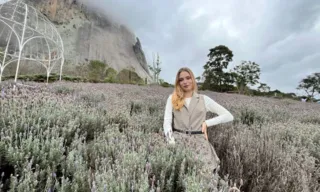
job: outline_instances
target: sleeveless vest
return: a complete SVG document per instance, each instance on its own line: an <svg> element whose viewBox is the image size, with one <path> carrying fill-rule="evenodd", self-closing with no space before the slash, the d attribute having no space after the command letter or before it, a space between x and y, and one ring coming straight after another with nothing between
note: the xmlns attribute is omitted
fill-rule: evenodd
<svg viewBox="0 0 320 192"><path fill-rule="evenodd" d="M182 108L178 110L173 109L173 122L172 120L173 125L172 126L177 129L194 131L201 130L202 126L202 123L205 121L206 117L206 112L205 103L204 99L202 95L195 92L194 92L191 98L191 100L188 108L185 103Z"/></svg>

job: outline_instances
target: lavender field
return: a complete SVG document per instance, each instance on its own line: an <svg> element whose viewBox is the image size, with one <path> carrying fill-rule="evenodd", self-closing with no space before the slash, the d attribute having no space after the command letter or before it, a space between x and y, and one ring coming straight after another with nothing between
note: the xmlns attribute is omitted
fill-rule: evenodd
<svg viewBox="0 0 320 192"><path fill-rule="evenodd" d="M208 191L208 183L215 183L219 191L228 191L234 185L242 191L269 191L278 192L289 191L306 192L320 191L320 105L290 100L285 100L203 91L199 92L209 96L232 112L235 118L234 122L209 128L209 139L214 145L221 160L220 181L200 176L197 172L201 167L196 158L189 155L188 150L179 146L167 146L164 140L162 126L166 99L173 89L155 86L148 86L109 84L64 83L42 84L28 83L29 86L19 86L14 92L8 83L2 90L0 102L1 113L0 126L0 157L1 191L57 191L61 192L74 191L82 192L95 191ZM208 114L208 118L215 115Z"/></svg>

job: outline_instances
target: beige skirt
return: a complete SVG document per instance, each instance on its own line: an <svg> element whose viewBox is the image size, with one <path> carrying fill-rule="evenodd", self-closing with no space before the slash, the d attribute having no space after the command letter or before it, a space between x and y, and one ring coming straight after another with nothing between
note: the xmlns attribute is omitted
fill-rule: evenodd
<svg viewBox="0 0 320 192"><path fill-rule="evenodd" d="M220 160L217 155L215 150L211 143L207 140L205 138L204 134L196 134L192 135L178 132L173 132L173 136L175 139L175 143L179 145L182 145L184 148L189 149L193 156L201 162L203 163L203 167L201 171L204 173L207 173L212 175L213 171L220 165Z"/></svg>

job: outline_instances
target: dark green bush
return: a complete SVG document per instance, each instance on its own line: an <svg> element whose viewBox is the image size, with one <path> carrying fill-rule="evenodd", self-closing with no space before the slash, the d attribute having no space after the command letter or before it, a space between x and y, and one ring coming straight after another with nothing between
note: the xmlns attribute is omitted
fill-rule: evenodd
<svg viewBox="0 0 320 192"><path fill-rule="evenodd" d="M168 83L168 82L164 82L160 84L162 87L171 87L173 86Z"/></svg>
<svg viewBox="0 0 320 192"><path fill-rule="evenodd" d="M117 81L117 71L114 69L110 67L106 70L106 75L105 82L110 83L116 83Z"/></svg>
<svg viewBox="0 0 320 192"><path fill-rule="evenodd" d="M144 80L134 71L128 69L124 69L120 71L117 75L117 80L119 83L128 84L144 84Z"/></svg>
<svg viewBox="0 0 320 192"><path fill-rule="evenodd" d="M96 60L91 60L88 67L89 69L89 79L93 81L94 82L98 82L104 80L106 73L105 75L105 70L107 66L106 64L100 61Z"/></svg>

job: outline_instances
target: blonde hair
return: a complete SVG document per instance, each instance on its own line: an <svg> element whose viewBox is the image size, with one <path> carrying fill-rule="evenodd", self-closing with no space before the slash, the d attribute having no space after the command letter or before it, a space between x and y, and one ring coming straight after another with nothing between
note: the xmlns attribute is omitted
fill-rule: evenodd
<svg viewBox="0 0 320 192"><path fill-rule="evenodd" d="M188 68L187 67L183 67L182 69L181 67L177 73L175 83L175 88L172 95L172 104L174 109L179 110L183 107L184 103L184 92L181 87L179 83L179 77L180 73L184 71L189 73L191 77L192 81L192 88L194 92L197 92L198 89L193 72Z"/></svg>

